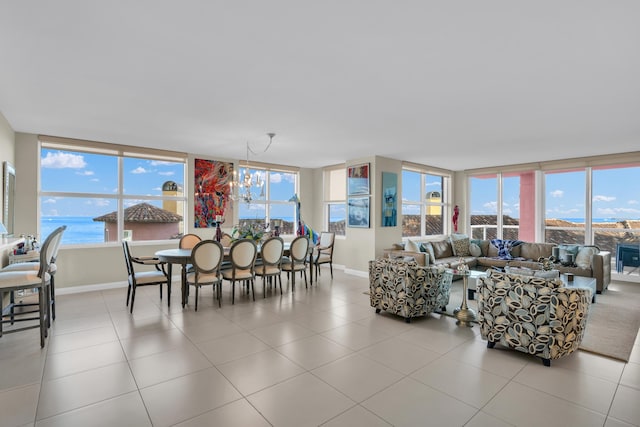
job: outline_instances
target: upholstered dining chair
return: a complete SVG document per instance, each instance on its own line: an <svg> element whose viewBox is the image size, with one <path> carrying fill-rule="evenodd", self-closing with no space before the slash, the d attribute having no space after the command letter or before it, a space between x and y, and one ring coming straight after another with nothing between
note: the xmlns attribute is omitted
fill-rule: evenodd
<svg viewBox="0 0 640 427"><path fill-rule="evenodd" d="M255 262L257 255L257 244L251 239L241 239L234 242L231 246L229 256L231 264L231 268L222 270L222 278L232 283L232 304L235 304L235 282L240 281L250 284L254 302L255 300L254 284L255 278Z"/></svg>
<svg viewBox="0 0 640 427"><path fill-rule="evenodd" d="M193 249L198 243L202 241L201 237L195 234L188 233L183 235L180 239L178 245L180 249ZM189 264L185 266L188 272L193 271L193 264Z"/></svg>
<svg viewBox="0 0 640 427"><path fill-rule="evenodd" d="M58 234L60 234L59 238L55 238L52 248L52 253L49 264L48 271L50 276L49 291L50 315L47 319L48 324L50 327L50 322L56 318L55 305L55 275L57 271L56 261L64 232L68 226L64 225L57 228L46 238L44 244L49 239L53 239ZM3 268L0 272L19 271L38 271L40 268L40 261L35 262L21 262L9 265ZM36 305L35 303L33 304L24 304L27 305Z"/></svg>
<svg viewBox="0 0 640 427"><path fill-rule="evenodd" d="M255 270L256 275L262 277L263 291L264 298L266 295L266 284L267 280L273 280L274 287L276 285L275 280L279 281L281 295L282 293L282 283L281 276L282 268L281 268L284 249L284 242L282 238L274 236L269 238L261 245L260 255L260 263L256 265Z"/></svg>
<svg viewBox="0 0 640 427"><path fill-rule="evenodd" d="M333 278L332 261L335 236L335 232L321 232L318 245L314 249L313 258L312 260L315 271L316 279L317 280L320 270L320 264L329 264L332 280Z"/></svg>
<svg viewBox="0 0 640 427"><path fill-rule="evenodd" d="M137 286L159 285L160 299L162 299L162 285L167 284L167 295L168 307L170 306L171 290L169 278L164 267L164 263L153 257L136 257L132 256L127 240L123 240L122 243L127 271L128 277L128 285L126 305L128 306L131 299L130 313L134 312L133 311ZM145 271L135 271L134 264L154 266L155 270Z"/></svg>
<svg viewBox="0 0 640 427"><path fill-rule="evenodd" d="M306 236L298 236L290 243L289 257L283 258L282 266L282 270L287 272L287 276L291 273L292 292L295 290L295 273L299 272L303 273L305 282L305 287L307 287L307 275L306 271L307 267L307 260L309 248L309 238Z"/></svg>
<svg viewBox="0 0 640 427"><path fill-rule="evenodd" d="M41 248L38 270L8 271L0 272L0 301L4 301L4 293L12 294L17 291L37 289L38 295L38 310L16 313L15 309L21 304L11 304L8 314L0 314L0 338L3 334L3 325L17 322L38 320L38 324L8 330L6 333L11 333L39 327L40 331L40 343L43 348L48 334L48 318L50 314L49 294L48 289L51 278L49 271L54 250L62 236L63 227L57 229L46 239ZM38 317L27 314L38 312Z"/></svg>
<svg viewBox="0 0 640 427"><path fill-rule="evenodd" d="M180 238L179 243L179 248L182 249L193 249L198 243L202 241L202 240L199 235L193 234L185 234Z"/></svg>
<svg viewBox="0 0 640 427"><path fill-rule="evenodd" d="M214 289L214 294L217 298L221 307L221 289L222 279L220 273L220 267L224 254L224 250L221 244L213 240L203 240L196 244L191 255L193 266L193 272L187 273L187 283L195 287L195 311L198 311L199 288L203 285L213 285Z"/></svg>

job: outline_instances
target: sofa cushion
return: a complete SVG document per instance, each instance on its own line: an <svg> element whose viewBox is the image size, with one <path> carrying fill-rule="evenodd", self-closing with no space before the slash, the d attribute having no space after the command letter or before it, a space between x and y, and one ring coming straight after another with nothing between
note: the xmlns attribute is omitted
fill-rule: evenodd
<svg viewBox="0 0 640 427"><path fill-rule="evenodd" d="M591 260L593 255L599 253L599 248L596 246L582 246L579 250L575 259L575 263L578 267L587 269L591 267Z"/></svg>
<svg viewBox="0 0 640 427"><path fill-rule="evenodd" d="M470 243L469 247L469 251L471 255L475 257L479 257L482 256L482 251L479 245L475 243Z"/></svg>
<svg viewBox="0 0 640 427"><path fill-rule="evenodd" d="M408 239L406 242L405 246L405 250L407 251L414 252L420 252L420 250L419 246L415 241Z"/></svg>
<svg viewBox="0 0 640 427"><path fill-rule="evenodd" d="M534 260L536 261L540 258L546 258L550 257L552 253L552 249L555 245L551 243L537 243L527 242L522 244L520 250L520 256L528 260Z"/></svg>
<svg viewBox="0 0 640 427"><path fill-rule="evenodd" d="M456 234L452 234L450 237L453 254L455 256L469 256L470 254L469 248L470 244L470 240L468 236L464 235Z"/></svg>
<svg viewBox="0 0 640 427"><path fill-rule="evenodd" d="M580 245L574 244L559 244L561 245L557 245L559 249L559 254L560 260L565 260L566 256L566 255L571 254L574 261L574 262L581 247Z"/></svg>
<svg viewBox="0 0 640 427"><path fill-rule="evenodd" d="M516 240L510 240L492 239L490 243L498 249L498 257L501 259L513 259L513 255L510 252L511 248L512 248L523 243L522 241Z"/></svg>
<svg viewBox="0 0 640 427"><path fill-rule="evenodd" d="M450 241L448 239L446 240L431 242L434 250L435 259L450 257L454 256L453 253Z"/></svg>
<svg viewBox="0 0 640 427"><path fill-rule="evenodd" d="M431 243L429 242L424 242L420 244L420 251L425 252L429 255L429 257L432 261L435 260L435 255L433 247ZM428 262L427 264L424 265L428 265Z"/></svg>

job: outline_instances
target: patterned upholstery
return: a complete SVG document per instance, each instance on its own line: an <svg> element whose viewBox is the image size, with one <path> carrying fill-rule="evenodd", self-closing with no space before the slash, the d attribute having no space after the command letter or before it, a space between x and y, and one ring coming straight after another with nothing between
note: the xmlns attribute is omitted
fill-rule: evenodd
<svg viewBox="0 0 640 427"><path fill-rule="evenodd" d="M497 343L510 348L540 357L546 366L550 366L550 361L570 354L578 348L584 335L591 298L591 289L564 287L559 279L550 280L528 276L512 275L493 271L490 276L480 278L477 285L478 303L478 319L482 338L488 340L489 349Z"/></svg>
<svg viewBox="0 0 640 427"><path fill-rule="evenodd" d="M380 258L369 262L370 300L371 306L375 308L378 313L382 310L404 317L406 322L410 322L411 318L425 315L446 306L449 302L451 284L453 275L443 268L433 267L421 267L414 261L407 262L402 260Z"/></svg>

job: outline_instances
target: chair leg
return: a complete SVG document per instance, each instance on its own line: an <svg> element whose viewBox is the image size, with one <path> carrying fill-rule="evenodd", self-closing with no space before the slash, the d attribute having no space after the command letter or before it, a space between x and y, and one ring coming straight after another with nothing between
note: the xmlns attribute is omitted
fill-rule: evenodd
<svg viewBox="0 0 640 427"><path fill-rule="evenodd" d="M168 308L170 308L171 296L171 283L169 282L167 282L167 298ZM162 284L159 285L162 286Z"/></svg>
<svg viewBox="0 0 640 427"><path fill-rule="evenodd" d="M332 262L329 263L330 267L331 278L333 279L333 273L332 266Z"/></svg>
<svg viewBox="0 0 640 427"><path fill-rule="evenodd" d="M255 301L255 296L254 283L254 279L251 279L250 281L251 289L252 293L253 301Z"/></svg>
<svg viewBox="0 0 640 427"><path fill-rule="evenodd" d="M127 292L126 306L129 306L130 298L132 287L130 283L129 283L128 287Z"/></svg>
<svg viewBox="0 0 640 427"><path fill-rule="evenodd" d="M282 294L282 282L281 275L278 275L277 278L279 282L280 290L281 296Z"/></svg>
<svg viewBox="0 0 640 427"><path fill-rule="evenodd" d="M235 281L232 281L232 306L235 302Z"/></svg>
<svg viewBox="0 0 640 427"><path fill-rule="evenodd" d="M198 309L199 290L199 287L197 283L195 286L195 311L199 310Z"/></svg>
<svg viewBox="0 0 640 427"><path fill-rule="evenodd" d="M132 288L131 293L131 300L130 313L134 312L133 311L134 304L136 291L136 287L135 284Z"/></svg>
<svg viewBox="0 0 640 427"><path fill-rule="evenodd" d="M42 349L45 345L45 340L47 329L46 321L45 316L46 310L45 305L47 302L44 293L46 291L42 286L38 288L39 306L40 328L40 344Z"/></svg>
<svg viewBox="0 0 640 427"><path fill-rule="evenodd" d="M56 277L52 274L50 278L50 293L51 317L54 322L56 318L55 305L55 284L54 277Z"/></svg>

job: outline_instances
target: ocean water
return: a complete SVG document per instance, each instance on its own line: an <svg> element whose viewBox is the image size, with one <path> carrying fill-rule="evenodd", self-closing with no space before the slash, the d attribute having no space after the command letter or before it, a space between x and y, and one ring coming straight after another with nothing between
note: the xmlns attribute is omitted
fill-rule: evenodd
<svg viewBox="0 0 640 427"><path fill-rule="evenodd" d="M94 222L92 217L86 217L50 216L41 218L41 240L47 237L52 231L63 225L68 226L63 235L62 245L78 244L104 243L104 222ZM293 218L281 218L285 221L294 222Z"/></svg>
<svg viewBox="0 0 640 427"><path fill-rule="evenodd" d="M104 222L94 222L91 217L69 217L56 216L52 217L41 217L41 237L44 238L57 228L63 225L67 226L62 239L62 244L77 244L100 243L104 243Z"/></svg>

